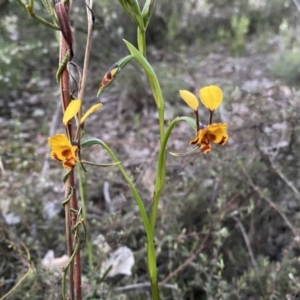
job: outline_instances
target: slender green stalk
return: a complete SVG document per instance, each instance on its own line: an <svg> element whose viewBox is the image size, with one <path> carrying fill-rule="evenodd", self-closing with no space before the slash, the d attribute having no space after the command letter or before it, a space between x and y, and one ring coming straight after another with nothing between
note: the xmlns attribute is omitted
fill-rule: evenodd
<svg viewBox="0 0 300 300"><path fill-rule="evenodd" d="M34 0L29 0L29 7L31 12L33 12L34 6Z"/></svg>
<svg viewBox="0 0 300 300"><path fill-rule="evenodd" d="M132 45L125 41L126 44L131 54L138 62L143 68L147 76L150 88L156 103L158 112L159 119L160 139L160 147L159 158L156 171L156 180L152 206L151 211L150 223L152 235L154 239L154 237L157 214L159 201L162 189L164 184L166 171L166 164L165 147L163 147L163 143L165 138L164 125L164 102L159 82L155 73L153 69L146 59L146 41L145 32L138 28L138 43L139 51ZM159 299L159 294L157 280L157 274L153 283L151 276L151 283L152 295L153 299ZM156 256L153 260L148 259L148 269L150 270L155 265L156 269ZM149 248L148 252L151 250Z"/></svg>
<svg viewBox="0 0 300 300"><path fill-rule="evenodd" d="M60 31L60 27L55 24L51 23L43 18L37 15L33 12L33 1L30 1L29 6L28 4L24 4L21 0L16 0L19 5L25 10L27 11L30 16L40 22L46 26L56 30Z"/></svg>
<svg viewBox="0 0 300 300"><path fill-rule="evenodd" d="M60 31L60 27L55 24L51 23L43 18L35 14L30 8L30 6L26 5L25 4L26 9L30 16L46 26L56 30ZM16 0L19 2L22 2L20 1Z"/></svg>
<svg viewBox="0 0 300 300"><path fill-rule="evenodd" d="M156 101L158 112L159 119L160 137L160 154L157 166L156 174L156 178L155 189L153 199L150 222L153 233L155 229L157 215L158 205L162 189L165 181L166 165L165 149L162 145L165 138L164 127L164 103L162 94L160 86L156 75L151 65L147 62L146 58L142 56L134 46L125 41L126 44L133 57L135 58L144 69L147 75L153 95Z"/></svg>
<svg viewBox="0 0 300 300"><path fill-rule="evenodd" d="M0 300L8 299L7 298L8 296L17 289L20 285L30 274L34 272L34 271L31 266L24 275L19 279L17 283L15 283L13 287L5 294L0 298Z"/></svg>
<svg viewBox="0 0 300 300"><path fill-rule="evenodd" d="M139 26L137 30L137 35L138 49L142 54L145 58L146 56L146 37L145 32L146 34L145 30L141 30Z"/></svg>
<svg viewBox="0 0 300 300"><path fill-rule="evenodd" d="M80 164L77 164L78 183L79 187L79 193L81 201L82 213L83 218L85 222L85 226L88 233L88 228L89 228L87 220L86 205L85 193L85 189L82 176L82 169ZM88 257L88 261L90 269L94 268L93 267L93 253L92 244L89 238L87 238L86 241L86 245Z"/></svg>
<svg viewBox="0 0 300 300"><path fill-rule="evenodd" d="M150 221L151 229L154 233L156 224L157 216L158 206L161 193L164 183L165 176L166 155L165 153L167 142L174 127L178 121L187 121L187 117L176 117L170 124L167 129L165 133L159 150L158 159L155 188L155 192L154 192Z"/></svg>
<svg viewBox="0 0 300 300"><path fill-rule="evenodd" d="M124 178L128 184L135 199L138 206L139 210L145 230L147 238L147 247L148 269L150 280L153 300L159 300L159 296L157 276L157 271L155 250L154 243L153 231L152 231L144 204L134 184L118 159L115 155L113 151L102 141L95 138L91 138L86 140L82 141L81 146L83 148L93 145L97 144L101 146L106 150L113 160L115 162L119 164L115 165L118 167Z"/></svg>
<svg viewBox="0 0 300 300"><path fill-rule="evenodd" d="M27 11L26 5L20 0L16 0L18 4L22 7L23 7L23 9Z"/></svg>
<svg viewBox="0 0 300 300"><path fill-rule="evenodd" d="M78 239L77 238L76 244L74 248L73 252L66 265L64 268L63 272L62 281L62 294L63 300L67 300L66 293L66 280L67 272L77 253L78 252L80 243Z"/></svg>

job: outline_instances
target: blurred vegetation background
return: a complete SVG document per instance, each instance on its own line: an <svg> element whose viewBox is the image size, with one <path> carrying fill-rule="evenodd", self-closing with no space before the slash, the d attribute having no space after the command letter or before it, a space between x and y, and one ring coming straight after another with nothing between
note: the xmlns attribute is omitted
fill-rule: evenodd
<svg viewBox="0 0 300 300"><path fill-rule="evenodd" d="M166 103L166 122L179 115L192 113L179 98L178 89L187 89L195 93L206 84L218 84L224 92L224 102L214 121L227 122L230 136L227 146L215 146L211 154L180 158L168 157L168 178L162 197L155 244L158 250L158 267L162 298L186 300L231 299L253 300L264 299L300 299L299 229L300 221L299 96L300 65L299 12L292 0L204 0L174 1L160 0L157 4L147 35L149 59L160 81ZM48 250L53 249L57 258L65 253L63 214L61 204L63 195L62 174L56 163L49 160L47 136L62 130L58 89L55 79L58 57L58 40L55 32L31 19L14 0L0 0L0 187L0 296L5 294L27 272L28 266L24 257L27 247L36 270L6 299L60 299L60 278L41 267L41 262ZM90 167L85 177L88 212L88 237L94 244L93 269L88 266L86 249L82 248L84 299L150 299L148 288L143 285L147 280L145 258L145 237L135 204L128 188L115 168L98 169ZM124 164L130 171L146 203L150 204L157 147L157 123L154 104L145 77L137 65L131 63L99 99L104 105L87 126L87 134L101 138L115 150ZM94 3L95 25L86 103L95 103L100 80L111 65L127 54L122 38L136 42L136 26L122 10L117 0L103 0ZM101 243L96 242L101 234L113 251L123 244L134 251L135 261L131 276L119 275L115 277L102 279L99 268L108 254ZM75 0L72 9L72 19L75 41L75 62L82 66L86 33L86 15L84 2ZM168 149L175 152L185 152L194 134L185 124L181 124L173 133ZM91 161L102 162L109 159L102 150L94 149L87 155ZM35 8L38 14L47 17L42 2L36 1ZM204 111L200 111L200 117L207 118Z"/></svg>

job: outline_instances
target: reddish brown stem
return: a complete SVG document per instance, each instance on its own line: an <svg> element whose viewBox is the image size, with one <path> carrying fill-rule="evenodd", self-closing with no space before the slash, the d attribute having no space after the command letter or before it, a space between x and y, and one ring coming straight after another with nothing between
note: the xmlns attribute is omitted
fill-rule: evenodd
<svg viewBox="0 0 300 300"><path fill-rule="evenodd" d="M69 202L64 206L65 212L65 229L66 235L67 253L70 258L73 252L73 240L71 230L70 210L70 202ZM70 300L74 300L74 279L73 281L74 274L73 276L74 272L73 264L71 264L69 268L70 280L69 284L70 296ZM70 187L69 183L69 179L68 179L65 184L65 199L68 197L70 189L68 188Z"/></svg>
<svg viewBox="0 0 300 300"><path fill-rule="evenodd" d="M81 266L80 255L80 251L77 251L72 264L74 272L73 275L74 284L75 298L77 300L82 300L82 294L81 273ZM72 209L78 211L78 203L75 189L71 199L70 200L70 205ZM74 172L73 169L69 176L69 180L70 186L75 188L75 185ZM76 225L77 221L77 214L73 212L71 212L71 224L73 228ZM73 239L73 248L72 246L73 250L75 246L75 239Z"/></svg>
<svg viewBox="0 0 300 300"><path fill-rule="evenodd" d="M74 170L69 175L67 180L65 184L65 199L70 191L70 187L74 189L74 192L71 199L69 203L65 205L65 223L67 250L69 258L72 255L74 247L74 238L70 229L76 224L77 216L74 212L70 213L71 209L78 211L78 207L77 198L75 190ZM81 281L81 274L80 253L78 250L70 267L70 300L82 300ZM67 68L65 67L61 74L60 81L60 92L63 112L70 103L70 91L69 74ZM65 56L69 46L61 34L60 43L60 64ZM72 125L68 124L66 128L67 133L72 142Z"/></svg>

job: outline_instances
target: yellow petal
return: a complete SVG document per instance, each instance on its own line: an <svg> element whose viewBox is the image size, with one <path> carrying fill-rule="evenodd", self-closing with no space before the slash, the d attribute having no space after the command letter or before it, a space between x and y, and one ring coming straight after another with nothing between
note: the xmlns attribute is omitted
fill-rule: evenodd
<svg viewBox="0 0 300 300"><path fill-rule="evenodd" d="M203 128L205 129L200 129L197 134L196 138L193 140L191 140L189 144L191 145L194 144L200 144L204 142L205 143L209 143L209 141L206 136L208 131L208 127Z"/></svg>
<svg viewBox="0 0 300 300"><path fill-rule="evenodd" d="M48 138L48 143L52 150L54 150L58 148L62 148L66 147L67 148L71 148L72 146L70 142L65 134L57 134L53 136Z"/></svg>
<svg viewBox="0 0 300 300"><path fill-rule="evenodd" d="M63 117L63 123L66 127L66 125L79 111L81 106L81 100L76 99L71 101L66 109L66 110Z"/></svg>
<svg viewBox="0 0 300 300"><path fill-rule="evenodd" d="M199 93L201 102L202 102L205 107L212 111L219 107L223 99L223 96L222 91L218 86L212 85L210 86L205 87L201 89L200 89Z"/></svg>
<svg viewBox="0 0 300 300"><path fill-rule="evenodd" d="M93 105L84 115L81 119L80 124L81 124L85 121L87 117L95 111L99 109L102 105L102 103L98 103L98 104Z"/></svg>
<svg viewBox="0 0 300 300"><path fill-rule="evenodd" d="M219 144L224 145L228 140L228 135L226 131L227 127L227 124L223 123L219 123L217 124L213 124L208 126L208 131L207 135L209 140L217 144Z"/></svg>
<svg viewBox="0 0 300 300"><path fill-rule="evenodd" d="M68 148L56 148L56 149L51 151L50 156L53 159L58 161L62 161L66 159L64 153L70 149Z"/></svg>
<svg viewBox="0 0 300 300"><path fill-rule="evenodd" d="M199 102L196 96L190 92L186 90L180 90L179 92L181 97L186 103L187 105L195 111L197 111L199 106Z"/></svg>

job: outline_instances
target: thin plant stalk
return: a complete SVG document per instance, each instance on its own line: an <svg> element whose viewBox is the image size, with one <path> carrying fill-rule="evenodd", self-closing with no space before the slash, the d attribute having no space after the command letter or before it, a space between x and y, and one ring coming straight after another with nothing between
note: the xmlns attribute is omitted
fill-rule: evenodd
<svg viewBox="0 0 300 300"><path fill-rule="evenodd" d="M27 11L27 12L30 16L46 26L56 30L59 31L60 31L60 27L55 24L51 23L43 18L35 14L33 10L33 3L29 4L25 4L20 0L16 0L21 7L25 10Z"/></svg>
<svg viewBox="0 0 300 300"><path fill-rule="evenodd" d="M73 212L71 212L72 209L78 212L78 207L77 198L75 190L75 183L74 172L73 170L69 173L68 178L65 182L65 198L67 198L71 187L74 191L69 203L64 206L65 210L65 228L66 234L67 252L69 257L71 257L73 253L73 248L74 240L72 234L71 228L76 225L77 221L77 215ZM70 281L69 285L70 293L70 300L82 300L81 283L81 270L80 255L80 251L77 251L73 261L70 267ZM60 86L60 92L63 112L70 103L70 90L69 73L66 66L62 71L59 78ZM60 54L59 63L61 63L65 56L68 51L68 46L61 33L60 38ZM72 141L72 126L70 122L66 128L67 133ZM68 3L64 4L68 6Z"/></svg>
<svg viewBox="0 0 300 300"><path fill-rule="evenodd" d="M137 34L138 48L140 52L141 52L144 57L146 57L146 37L145 33L146 33L144 29L142 31L139 26L137 32Z"/></svg>
<svg viewBox="0 0 300 300"><path fill-rule="evenodd" d="M148 270L150 279L152 299L155 300L159 300L159 294L157 276L157 270L155 248L154 243L153 232L151 229L151 227L144 204L135 186L130 177L112 150L102 141L94 138L90 138L82 142L81 147L84 148L93 145L97 144L103 147L108 153L116 164L129 186L138 206L141 217L143 223L147 238L147 254Z"/></svg>
<svg viewBox="0 0 300 300"><path fill-rule="evenodd" d="M89 228L87 220L86 205L85 193L85 189L82 176L82 172L83 172L82 168L80 164L77 164L77 171L78 179L79 191L81 202L82 212L82 216L85 222L86 231L89 232ZM93 251L91 242L89 238L87 238L86 241L86 245L88 257L88 261L90 269L92 270L93 266Z"/></svg>
<svg viewBox="0 0 300 300"><path fill-rule="evenodd" d="M71 229L70 209L71 205L69 201L64 207L65 215L65 229L67 249L67 255L71 258L73 251L73 241ZM69 95L69 76L68 72L66 68L64 68L61 73L59 82L60 84L60 92L63 111L66 108L70 99L68 99ZM73 263L69 269L70 278L69 287L70 296L70 300L74 300L74 279L73 281L74 273ZM61 63L64 57L68 50L67 45L61 33L60 38L60 54L59 63ZM71 183L69 182L73 172L70 172L66 181L65 182L65 199L67 198L71 187L72 187Z"/></svg>

